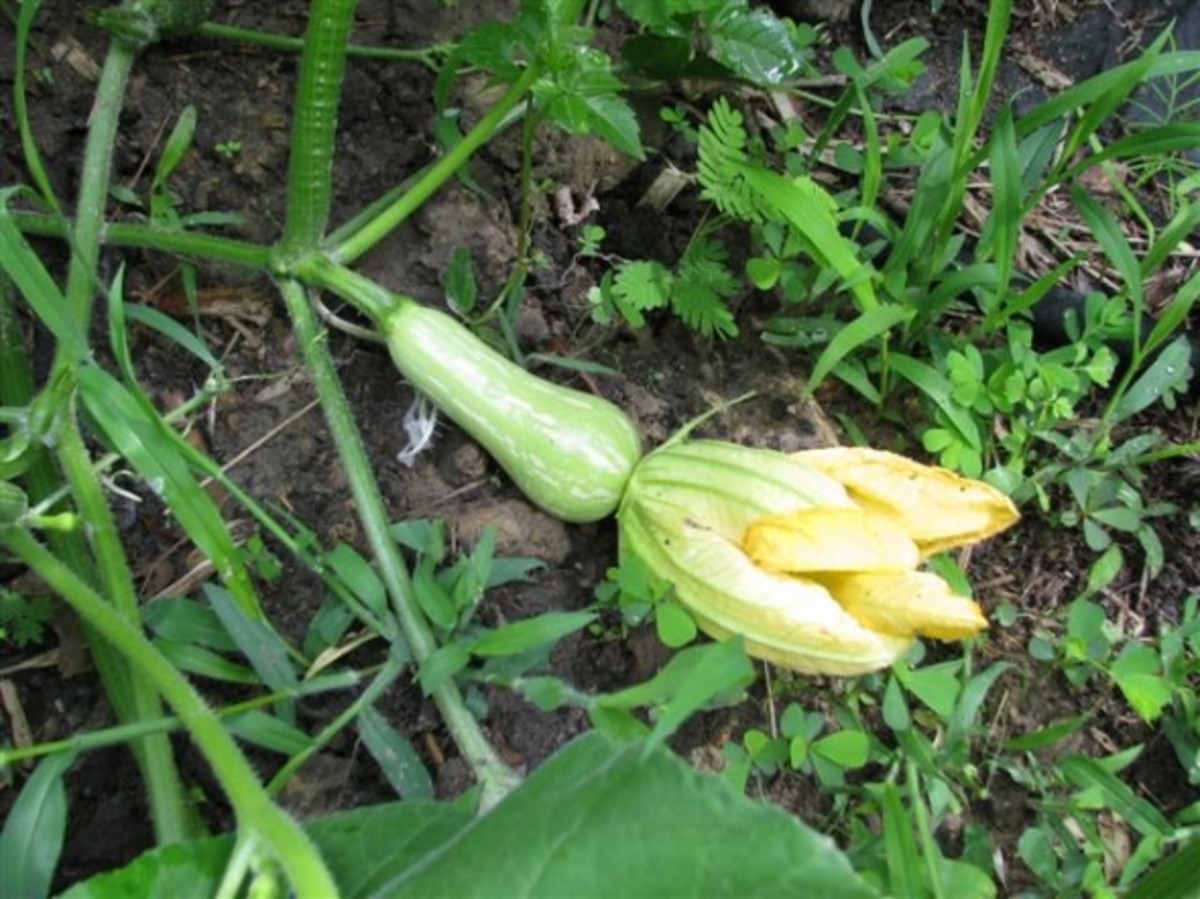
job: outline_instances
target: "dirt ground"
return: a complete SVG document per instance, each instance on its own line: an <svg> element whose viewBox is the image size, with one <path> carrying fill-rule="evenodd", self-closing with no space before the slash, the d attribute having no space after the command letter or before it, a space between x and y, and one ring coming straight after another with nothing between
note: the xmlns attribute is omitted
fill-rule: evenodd
<svg viewBox="0 0 1200 899"><path fill-rule="evenodd" d="M702 434L788 450L838 440L838 414L872 432L871 414L832 384L810 405L797 400L805 371L797 359L761 344L758 326L772 310L764 298L745 296L737 309L743 336L723 344L701 340L673 320L656 319L645 333L599 329L588 321L586 295L602 268L572 259L578 230L559 221L543 196L537 202L533 241L545 264L536 268L518 327L524 350L581 355L618 372L587 383L631 412L651 446L715 403L755 390L758 396L705 424ZM187 103L199 112L195 146L172 181L182 211L235 211L247 218L246 237L272 241L282 218L294 56L194 37L152 50L139 62L122 122L114 182L144 195L163 138ZM380 348L335 334L332 345L394 520L442 517L459 544L468 545L489 521L499 523L499 554L540 557L547 565L531 582L490 593L483 615L489 622L584 606L616 557L614 525L566 526L528 506L476 446L448 425L411 469L395 460L403 444L401 417L412 398ZM269 286L238 271L205 268L198 275L206 336L235 381L200 429L209 449L256 498L286 509L315 530L325 547L343 541L366 551L353 506L286 319ZM1169 743L1144 729L1122 704L1056 683L1050 692L1025 651L1031 631L1081 588L1091 557L1067 532L1050 532L1031 516L1016 532L974 551L970 571L985 607L1008 599L1028 614L1010 628L994 630L978 663L1004 658L1017 664L996 692L991 727L1003 737L1094 707L1096 721L1073 748L1099 753L1150 739L1130 781L1167 811L1196 800L1196 791L1183 789ZM518 145L510 134L482 152L471 169L487 196L449 186L360 264L360 270L392 289L440 303L440 280L456 247L470 249L486 297L506 279L517 253ZM432 158L432 73L419 66L356 60L349 66L337 153L335 222ZM1000 91L1034 100L1058 74L1078 80L1120 59L1171 12L1171 4L1020 2ZM73 196L102 39L75 3L50 1L39 18L30 54L32 123L59 195ZM536 180L596 194L610 252L675 260L696 221L700 204L685 192L663 216L637 206L656 165L633 166L595 143L550 137L538 159ZM59 885L121 864L151 844L135 772L124 750L84 755L70 777L70 828ZM929 73L903 103L909 108L954 104L962 35L980 39L986 2L952 1L932 20L927 0L877 3L871 26L888 45L918 33L932 38ZM11 674L38 742L111 723L91 675L51 652L43 666ZM434 0L361 2L354 39L361 44L415 47L450 39L471 24L506 15L511 4L491 0L446 8ZM285 800L303 815L391 798L385 780L347 733L300 773ZM585 634L565 641L552 657L556 673L586 690L607 690L649 677L669 655L647 630L622 641ZM1151 584L1132 576L1105 596L1113 609L1145 632L1176 616L1183 597L1200 589L1196 536L1183 517L1165 532L1169 567ZM580 712L540 713L509 691L485 690L486 730L509 762L528 771L587 725ZM115 499L145 595L153 597L196 564L149 491L133 485L140 503ZM431 704L408 685L394 688L378 708L420 748L442 795L454 795L469 783ZM134 330L134 350L142 382L164 405L190 394L201 372L151 333ZM270 614L286 637L299 639L322 598L317 579L289 564L279 580L263 586ZM106 266L125 262L130 296L171 311L182 302L176 263L154 254L108 252ZM760 684L749 704L700 716L677 739L680 752L705 752L749 726L766 726L768 699ZM972 814L1009 850L1031 817L1024 789L998 776ZM288 34L301 33L305 3L219 2L216 21ZM20 148L10 117L12 29L1 24L0 185L24 180ZM819 791L800 775L783 772L762 786L769 797L811 820L822 811ZM188 776L203 789L206 815L216 827L229 823L219 792L184 740L178 741ZM1182 466L1163 466L1147 495L1190 505L1193 486ZM1164 415L1161 425L1181 440L1196 440L1195 408ZM344 701L335 695L302 703L302 723L316 727ZM860 27L853 20L833 27L834 40L862 46ZM836 684L797 682L792 690L836 690ZM114 200L112 218L133 217L137 211ZM259 754L259 769L268 772L278 759ZM0 815L12 800L12 789L0 792ZM27 659L28 655L0 659L0 670ZM217 148L235 140L241 149L224 156ZM542 369L559 381L572 376L558 369Z"/></svg>

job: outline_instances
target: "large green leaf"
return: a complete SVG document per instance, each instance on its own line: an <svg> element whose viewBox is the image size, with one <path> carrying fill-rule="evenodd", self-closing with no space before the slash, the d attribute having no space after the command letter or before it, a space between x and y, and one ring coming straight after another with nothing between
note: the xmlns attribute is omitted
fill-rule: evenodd
<svg viewBox="0 0 1200 899"><path fill-rule="evenodd" d="M636 742L618 746L594 731L570 744L485 817L475 820L447 844L415 866L398 862L389 874L371 879L371 897L444 895L458 897L609 896L632 897L703 896L763 896L850 897L874 895L828 838L812 831L777 808L749 800L718 779L695 772L667 750Z"/></svg>
<svg viewBox="0 0 1200 899"><path fill-rule="evenodd" d="M452 836L470 820L472 814L460 803L407 802L386 804L334 814L307 827L328 865L345 898L363 894L363 886L382 868L390 869L397 858L417 860ZM135 899L139 897L215 895L233 844L232 834L174 845L147 852L125 868L99 875L68 890L60 899Z"/></svg>
<svg viewBox="0 0 1200 899"><path fill-rule="evenodd" d="M463 803L403 802L340 813L310 824L309 831L333 873L343 897L453 896L457 897L608 896L738 896L868 897L878 894L859 878L832 842L775 807L754 802L716 778L693 771L668 750L643 742L616 744L593 731L568 745L486 816L474 819ZM164 895L213 895L232 846L232 837L224 836L151 851L122 870L101 875L69 890L62 899L128 899Z"/></svg>

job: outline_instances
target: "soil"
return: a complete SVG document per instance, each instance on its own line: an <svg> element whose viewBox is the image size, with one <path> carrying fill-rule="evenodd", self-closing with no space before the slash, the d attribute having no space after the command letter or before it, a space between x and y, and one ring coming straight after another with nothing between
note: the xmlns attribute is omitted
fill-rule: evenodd
<svg viewBox="0 0 1200 899"><path fill-rule="evenodd" d="M558 219L549 196L566 186L577 201L593 192L612 253L676 260L702 210L686 191L661 215L637 204L661 163L635 166L594 141L547 137L540 146L532 239L538 258L517 329L524 352L581 356L616 373L586 377L544 364L539 372L604 394L631 412L651 446L716 404L755 390L758 395L705 423L700 434L787 450L842 440L837 421L851 420L891 445L899 441L844 391L830 385L812 402L800 402L805 362L764 345L757 336L772 307L762 296L739 299L740 338L706 342L664 316L643 332L596 327L589 321L587 294L604 269L573 257L579 229ZM165 135L187 103L198 110L195 143L171 182L180 211L234 211L245 217L244 236L270 242L282 218L295 58L287 54L192 37L154 49L140 59L122 120L114 183L144 196ZM616 557L613 523L568 527L529 506L473 443L448 424L410 469L397 461L410 394L381 348L334 332L331 344L393 519L442 518L457 546L470 546L488 522L498 525L498 554L537 557L546 564L529 582L490 592L482 613L488 623L586 605ZM194 431L248 492L304 521L326 548L344 542L366 552L352 501L281 307L266 284L233 269L202 268L197 274L204 334L234 381ZM1051 683L1027 653L1028 638L1081 590L1092 556L1069 531L1053 531L1031 515L1018 530L974 551L970 574L986 606L1012 601L1023 613L1010 627L996 627L975 662L1013 661L988 706L989 738L997 742L1089 709L1094 718L1069 749L1097 754L1148 741L1128 781L1167 812L1195 801L1163 736L1147 730L1109 690ZM484 297L494 296L517 260L519 152L515 133L484 149L470 169L480 191L450 185L359 264L359 270L390 288L440 304L442 277L456 248L470 250ZM433 74L419 66L356 59L349 66L337 149L335 222L432 159ZM1003 95L1034 99L1053 88L1056 76L1079 80L1121 59L1182 4L1019 2L1012 47L1001 74ZM71 2L46 2L30 52L32 125L56 191L73 196L96 70L106 42ZM70 824L58 886L123 864L152 843L135 772L125 751L85 754L69 776ZM1184 511L1163 528L1168 568L1152 582L1132 571L1105 592L1105 603L1131 633L1153 633L1159 623L1177 620L1183 598L1200 590L1200 554L1185 512L1192 507L1195 471L1180 463L1161 466L1146 487L1147 499L1176 501ZM36 664L8 672L37 742L101 727L112 721L90 674L69 650L79 642L65 623L41 657L0 645L0 670L32 659ZM954 106L962 35L981 40L986 2L952 1L933 19L926 0L875 4L871 28L886 46L918 34L931 38L928 73L901 104L910 109ZM416 47L451 39L469 25L508 15L512 4L363 0L353 38L361 44ZM624 640L590 633L563 641L552 657L553 671L584 690L610 690L651 676L670 654L643 628ZM486 730L508 761L522 771L533 768L587 726L580 712L541 713L510 691L486 687L478 695ZM298 774L283 799L302 816L391 798L389 786L349 733ZM148 489L122 480L136 501L113 496L145 597L156 596L198 564ZM839 688L832 682L780 678L769 693L760 683L746 704L697 717L675 741L680 753L709 760L748 726L767 728L775 706L802 692L813 708ZM407 683L394 687L377 707L420 749L443 797L462 791L470 781L431 704ZM990 829L1008 864L1008 892L1029 883L1014 844L1033 814L1027 788L997 772L965 816ZM164 406L190 394L203 371L154 334L134 328L133 349L141 382ZM128 296L169 311L181 308L181 273L175 261L152 253L110 252L104 256L108 274L124 263ZM271 618L286 637L299 642L323 597L318 579L290 563L278 579L261 584ZM307 6L291 3L221 2L214 20L288 35L302 32ZM799 773L781 772L757 785L766 796L812 821L828 811L817 788ZM11 70L4 68L0 185L26 178L10 111ZM229 825L228 811L202 762L179 740L187 777L204 792L204 813L215 828ZM303 702L300 723L314 730L345 701L337 696ZM1158 423L1180 442L1196 439L1195 409L1183 409ZM828 46L862 46L861 27L853 20L833 26ZM466 118L487 104L486 87L473 84L460 97ZM133 219L139 211L114 200L110 217ZM4 25L4 67L12 67L12 29ZM255 762L267 773L279 759L260 753ZM47 258L62 259L61 247L46 243ZM0 788L0 813L16 791Z"/></svg>

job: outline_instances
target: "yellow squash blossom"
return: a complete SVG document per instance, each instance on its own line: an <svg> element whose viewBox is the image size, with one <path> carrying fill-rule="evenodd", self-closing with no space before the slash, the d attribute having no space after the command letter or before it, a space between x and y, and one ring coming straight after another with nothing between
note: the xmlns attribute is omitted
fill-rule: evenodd
<svg viewBox="0 0 1200 899"><path fill-rule="evenodd" d="M704 631L717 638L741 634L749 654L804 673L846 675L869 672L890 665L918 635L945 640L962 639L988 626L977 603L953 593L940 577L917 569L933 553L985 539L1016 522L1018 515L1010 500L990 486L889 453L870 449L836 448L789 454L712 441L670 444L643 459L632 474L618 513L622 556L635 555L657 576L674 584L675 594Z"/></svg>

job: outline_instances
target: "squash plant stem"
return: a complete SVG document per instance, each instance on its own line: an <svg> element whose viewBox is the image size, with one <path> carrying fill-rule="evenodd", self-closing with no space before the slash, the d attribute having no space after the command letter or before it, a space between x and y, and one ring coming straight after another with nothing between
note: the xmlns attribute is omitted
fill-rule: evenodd
<svg viewBox="0 0 1200 899"><path fill-rule="evenodd" d="M68 313L84 334L89 327L95 292L99 245L120 111L136 54L134 47L120 40L113 41L105 58L89 126L74 225L65 299ZM134 582L110 508L92 467L72 401L58 413L55 456L70 486L79 512L87 526L102 590L122 618L131 624L141 621ZM197 831L186 801L167 735L156 734L131 744L142 772L155 833L159 844L189 839ZM149 682L129 675L126 662L103 641L90 634L88 641L107 695L124 723L162 717L162 707ZM84 363L88 348L64 341L57 344L52 378L73 379L77 366Z"/></svg>
<svg viewBox="0 0 1200 899"><path fill-rule="evenodd" d="M326 333L319 328L304 287L298 281L284 280L280 285L306 365L323 408L350 486L364 533L379 568L410 650L418 665L430 657L438 646L418 607L405 564L389 531L389 520L357 428L351 414L327 346ZM487 809L519 784L519 777L501 760L480 729L479 724L468 709L456 684L451 678L431 693L451 736L482 787L481 808Z"/></svg>

